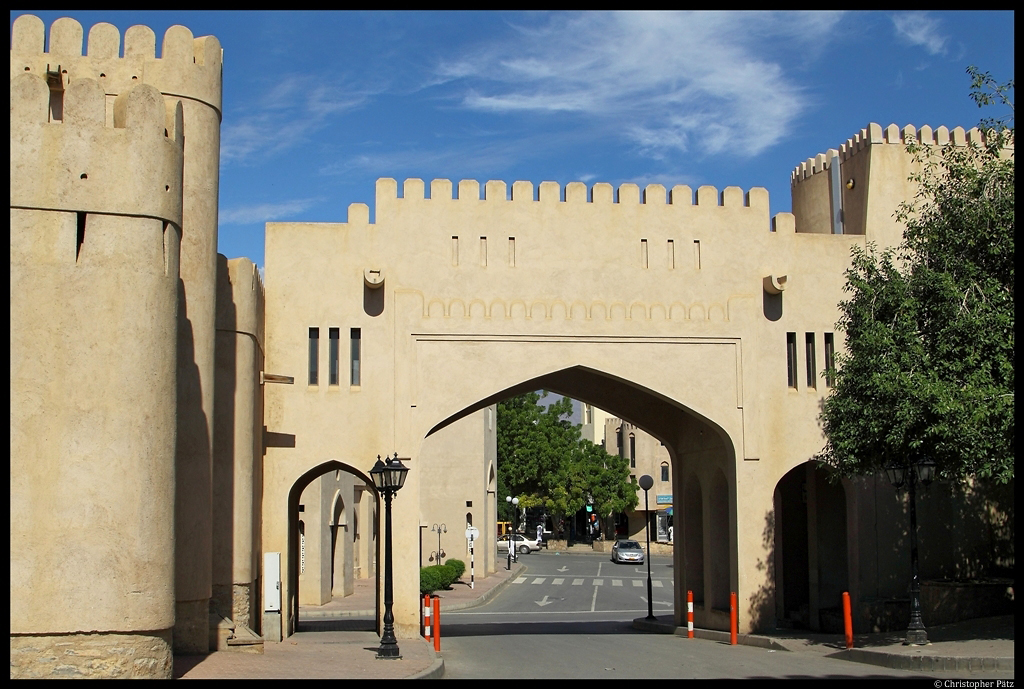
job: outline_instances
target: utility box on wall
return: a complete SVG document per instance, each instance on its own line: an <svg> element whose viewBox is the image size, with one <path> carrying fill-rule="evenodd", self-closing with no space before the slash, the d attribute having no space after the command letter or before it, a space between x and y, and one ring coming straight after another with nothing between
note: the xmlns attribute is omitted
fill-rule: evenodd
<svg viewBox="0 0 1024 689"><path fill-rule="evenodd" d="M281 581L280 552L269 552L264 554L264 595L263 636L266 641L275 641L280 642L282 638L281 613Z"/></svg>

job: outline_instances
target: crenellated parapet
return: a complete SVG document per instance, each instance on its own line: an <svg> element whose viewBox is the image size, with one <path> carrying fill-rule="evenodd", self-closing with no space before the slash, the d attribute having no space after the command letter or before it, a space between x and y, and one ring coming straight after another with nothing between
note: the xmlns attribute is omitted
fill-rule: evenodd
<svg viewBox="0 0 1024 689"><path fill-rule="evenodd" d="M115 97L112 124L107 125L104 86L95 79L73 79L63 97L63 120L52 122L48 116L50 89L43 77L32 72L20 74L11 80L10 113L11 137L11 207L30 209L151 217L182 227L183 120L181 102L166 100L155 87L141 83Z"/></svg>
<svg viewBox="0 0 1024 689"><path fill-rule="evenodd" d="M966 131L961 127L956 127L951 130L944 126L935 128L925 125L918 129L911 124L901 128L893 123L884 128L875 123L871 123L836 149L831 149L806 160L796 167L791 174L791 182L795 185L815 174L828 170L832 160L836 157L845 162L874 145L894 145L905 146L912 141L923 145L944 146L950 144L961 147L970 143L982 146L985 142L984 133L976 127Z"/></svg>
<svg viewBox="0 0 1024 689"><path fill-rule="evenodd" d="M768 211L768 191L758 186L745 192L739 187L730 186L721 191L713 186L700 186L695 194L689 185L676 185L669 189L661 184L649 184L642 189L635 183L624 183L616 187L608 183L595 183L589 188L583 182L570 182L563 187L557 182L545 181L536 186L531 181L515 181L510 189L505 181L488 180L482 187L477 180L460 180L456 186L450 179L436 179L431 181L429 199L423 179L404 180L402 197L398 197L398 184L393 178L380 178L377 183L377 201L436 202L515 204L607 205L656 207L661 206L698 206L702 208L747 208Z"/></svg>
<svg viewBox="0 0 1024 689"><path fill-rule="evenodd" d="M156 58L156 35L150 28L139 25L130 27L124 34L123 54L119 29L109 23L101 23L90 28L86 39L82 25L74 19L60 18L50 26L48 47L45 42L45 26L41 19L32 15L21 15L13 23L11 45L11 79L25 72L49 79L51 90L66 89L74 79L92 79L97 81L107 95L115 96L138 84L155 86L162 94L203 102L221 113L222 49L218 40L212 36L195 38L188 28L178 25L168 28L163 37L160 57Z"/></svg>

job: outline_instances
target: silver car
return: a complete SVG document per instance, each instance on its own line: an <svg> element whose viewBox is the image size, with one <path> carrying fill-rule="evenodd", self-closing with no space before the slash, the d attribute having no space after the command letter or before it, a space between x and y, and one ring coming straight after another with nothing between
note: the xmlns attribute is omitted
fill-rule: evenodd
<svg viewBox="0 0 1024 689"><path fill-rule="evenodd" d="M645 556L642 546L636 540L617 540L613 546L611 552L611 560L615 563L632 563L643 564Z"/></svg>

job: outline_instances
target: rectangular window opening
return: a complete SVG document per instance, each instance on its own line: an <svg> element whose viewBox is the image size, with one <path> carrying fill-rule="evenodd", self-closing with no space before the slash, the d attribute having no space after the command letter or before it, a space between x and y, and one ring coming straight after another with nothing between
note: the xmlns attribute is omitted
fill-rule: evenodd
<svg viewBox="0 0 1024 689"><path fill-rule="evenodd" d="M807 386L810 389L816 389L816 368L815 345L815 333L805 333L805 350L806 364Z"/></svg>
<svg viewBox="0 0 1024 689"><path fill-rule="evenodd" d="M694 240L694 255L695 267L698 271L701 267L700 242L699 240Z"/></svg>
<svg viewBox="0 0 1024 689"><path fill-rule="evenodd" d="M641 265L643 269L647 269L649 267L648 248L648 244L647 239L641 239Z"/></svg>
<svg viewBox="0 0 1024 689"><path fill-rule="evenodd" d="M350 362L351 386L361 386L361 328L352 328L350 333L351 343L351 357Z"/></svg>
<svg viewBox="0 0 1024 689"><path fill-rule="evenodd" d="M319 339L319 328L309 328L309 362L308 385L318 385L318 361Z"/></svg>
<svg viewBox="0 0 1024 689"><path fill-rule="evenodd" d="M674 240L670 239L667 242L668 262L668 266L669 270L674 270L675 266L675 259Z"/></svg>
<svg viewBox="0 0 1024 689"><path fill-rule="evenodd" d="M508 261L510 267L515 267L515 237L509 237L509 248Z"/></svg>
<svg viewBox="0 0 1024 689"><path fill-rule="evenodd" d="M486 236L480 236L480 265L486 267L487 265L487 240Z"/></svg>
<svg viewBox="0 0 1024 689"><path fill-rule="evenodd" d="M796 332L790 332L786 334L787 354L787 366L788 386L795 389L797 386L797 355Z"/></svg>
<svg viewBox="0 0 1024 689"><path fill-rule="evenodd" d="M834 337L834 333L824 333L824 348L826 375L826 386L830 388L835 387L835 364Z"/></svg>
<svg viewBox="0 0 1024 689"><path fill-rule="evenodd" d="M452 258L451 258L453 266L458 266L459 262L459 236L452 236Z"/></svg>
<svg viewBox="0 0 1024 689"><path fill-rule="evenodd" d="M668 465L661 465L661 482L665 482L669 481L669 469Z"/></svg>
<svg viewBox="0 0 1024 689"><path fill-rule="evenodd" d="M339 385L339 358L340 328L329 328L329 385Z"/></svg>

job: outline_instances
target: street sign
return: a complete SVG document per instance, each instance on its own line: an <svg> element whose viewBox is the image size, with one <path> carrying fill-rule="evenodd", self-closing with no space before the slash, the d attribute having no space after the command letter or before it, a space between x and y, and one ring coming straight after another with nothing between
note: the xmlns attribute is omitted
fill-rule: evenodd
<svg viewBox="0 0 1024 689"><path fill-rule="evenodd" d="M474 541L479 538L479 529L473 526L469 526L465 532L465 537L469 540Z"/></svg>

